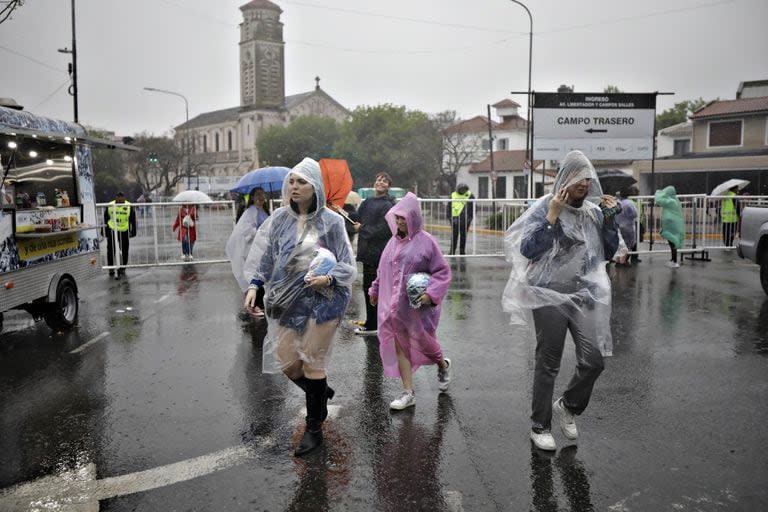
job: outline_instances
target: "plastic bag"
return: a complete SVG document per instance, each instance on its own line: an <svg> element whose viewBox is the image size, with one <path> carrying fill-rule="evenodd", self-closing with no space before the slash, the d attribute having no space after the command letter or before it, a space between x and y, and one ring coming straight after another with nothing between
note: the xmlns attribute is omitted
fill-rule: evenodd
<svg viewBox="0 0 768 512"><path fill-rule="evenodd" d="M315 249L313 257L309 264L309 268L304 277L304 281L308 284L313 277L327 275L336 265L337 261L334 255L327 248L319 247Z"/></svg>
<svg viewBox="0 0 768 512"><path fill-rule="evenodd" d="M194 226L194 222L192 218L189 214L188 214L183 217L182 221L182 225L187 228L195 227Z"/></svg>
<svg viewBox="0 0 768 512"><path fill-rule="evenodd" d="M421 272L412 274L407 278L406 290L410 306L415 309L420 308L422 304L419 299L426 291L429 284L430 275L426 273Z"/></svg>

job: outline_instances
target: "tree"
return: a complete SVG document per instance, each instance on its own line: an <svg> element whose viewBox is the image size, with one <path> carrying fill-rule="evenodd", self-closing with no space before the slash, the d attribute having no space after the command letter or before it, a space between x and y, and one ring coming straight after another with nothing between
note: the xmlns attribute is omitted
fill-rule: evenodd
<svg viewBox="0 0 768 512"><path fill-rule="evenodd" d="M482 137L477 136L477 132L469 132L461 130L460 126L461 120L457 116L455 111L444 111L433 116L432 120L441 135L441 161L440 172L437 180L439 193L448 193L454 189L456 184L456 175L460 170L476 160L479 154L487 154L488 150L482 146Z"/></svg>
<svg viewBox="0 0 768 512"><path fill-rule="evenodd" d="M708 103L700 97L695 100L687 100L677 103L672 107L663 111L656 116L656 129L659 130L687 121L689 115Z"/></svg>
<svg viewBox="0 0 768 512"><path fill-rule="evenodd" d="M350 167L356 185L370 186L377 172L386 171L393 177L393 185L408 188L416 186L423 190L429 190L435 177L440 173L442 156L441 136L436 126L425 112L417 111L409 111L403 106L385 104L377 106L362 106L353 111L348 121L341 126L341 135L334 149L335 157L346 159Z"/></svg>
<svg viewBox="0 0 768 512"><path fill-rule="evenodd" d="M4 2L0 2L6 5L0 8L0 24L7 20L10 17L14 10L23 5L24 0L9 0Z"/></svg>
<svg viewBox="0 0 768 512"><path fill-rule="evenodd" d="M118 149L111 149L97 146L92 148L92 157L94 181L94 193L97 202L107 202L114 198L117 191L122 191L131 197L138 187L127 178L125 169L126 151ZM100 139L108 139L112 135L100 129L87 128L88 135Z"/></svg>
<svg viewBox="0 0 768 512"><path fill-rule="evenodd" d="M186 169L184 165L184 158L180 149L172 138L155 136L146 133L142 133L135 136L134 145L140 147L141 151L130 153L126 158L126 164L127 174L140 186L142 193L147 194L153 191L158 191L163 195L170 195L178 183L186 178Z"/></svg>
<svg viewBox="0 0 768 512"><path fill-rule="evenodd" d="M605 87L603 92L607 94L618 93L623 93L623 92L619 87L615 85L610 84Z"/></svg>
<svg viewBox="0 0 768 512"><path fill-rule="evenodd" d="M316 160L332 156L333 148L339 136L339 124L334 120L329 118L317 116L301 116L286 126L272 126L260 133L257 142L260 164L265 165L293 167L305 157L310 157Z"/></svg>

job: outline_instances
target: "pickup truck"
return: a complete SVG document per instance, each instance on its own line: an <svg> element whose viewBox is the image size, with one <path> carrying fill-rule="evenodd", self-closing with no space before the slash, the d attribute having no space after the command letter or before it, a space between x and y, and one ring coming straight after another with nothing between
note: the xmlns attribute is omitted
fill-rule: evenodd
<svg viewBox="0 0 768 512"><path fill-rule="evenodd" d="M737 253L741 258L748 259L759 265L760 265L760 281L763 289L768 295L768 207L762 207L750 206L743 209L741 213L741 224L740 239L737 246Z"/></svg>

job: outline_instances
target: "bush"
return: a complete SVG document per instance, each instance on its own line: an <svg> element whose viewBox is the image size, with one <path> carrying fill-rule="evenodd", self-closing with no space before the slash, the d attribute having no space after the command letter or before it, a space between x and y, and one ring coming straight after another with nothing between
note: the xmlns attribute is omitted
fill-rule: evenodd
<svg viewBox="0 0 768 512"><path fill-rule="evenodd" d="M486 219L486 228L492 230L505 230L507 228L503 212L499 212L489 215Z"/></svg>

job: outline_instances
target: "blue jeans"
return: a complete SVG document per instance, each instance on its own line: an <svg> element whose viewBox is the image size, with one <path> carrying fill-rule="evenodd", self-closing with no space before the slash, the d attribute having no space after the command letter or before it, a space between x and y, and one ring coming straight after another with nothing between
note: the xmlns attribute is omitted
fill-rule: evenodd
<svg viewBox="0 0 768 512"><path fill-rule="evenodd" d="M192 256L193 247L195 242L190 240L188 235L187 235L182 238L182 251L183 255L188 256Z"/></svg>

